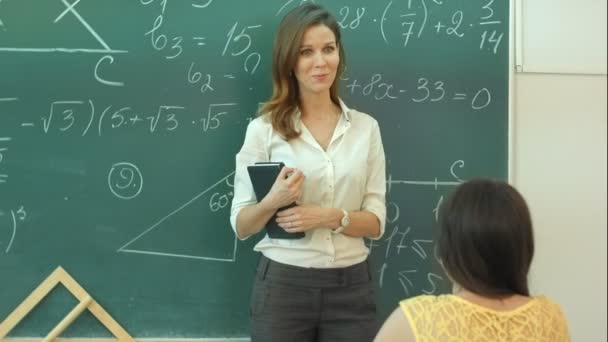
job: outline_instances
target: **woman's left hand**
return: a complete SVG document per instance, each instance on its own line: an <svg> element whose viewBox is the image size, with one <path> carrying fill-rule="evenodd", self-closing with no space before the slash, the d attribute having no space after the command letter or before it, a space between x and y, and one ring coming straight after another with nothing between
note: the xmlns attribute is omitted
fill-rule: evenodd
<svg viewBox="0 0 608 342"><path fill-rule="evenodd" d="M327 214L326 210L329 209L313 205L297 205L297 206L277 212L277 218L276 220L279 226L289 233L303 232L321 227L326 219L327 221Z"/></svg>

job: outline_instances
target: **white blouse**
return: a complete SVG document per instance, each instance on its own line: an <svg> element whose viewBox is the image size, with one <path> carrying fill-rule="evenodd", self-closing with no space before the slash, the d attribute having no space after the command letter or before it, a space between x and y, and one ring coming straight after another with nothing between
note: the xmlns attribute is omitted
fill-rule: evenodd
<svg viewBox="0 0 608 342"><path fill-rule="evenodd" d="M384 150L377 121L369 115L350 109L341 101L342 113L326 152L324 151L301 121L299 112L294 118L296 130L300 131L302 135L288 142L272 129L268 114L253 120L248 126L243 146L236 156L236 165L233 197L230 221L236 234L236 223L239 212L243 207L258 203L246 168L256 162L281 161L287 166L301 170L306 177L302 187L301 202L331 208L337 208L349 211L367 211L376 215L380 223L380 235L374 239L378 239L384 234L386 210L385 197L386 187ZM350 266L366 260L369 251L364 242L363 238L331 233L331 229L317 228L306 232L305 238L291 240L270 238L266 235L254 248L273 260L281 263L303 267L324 268L333 268Z"/></svg>

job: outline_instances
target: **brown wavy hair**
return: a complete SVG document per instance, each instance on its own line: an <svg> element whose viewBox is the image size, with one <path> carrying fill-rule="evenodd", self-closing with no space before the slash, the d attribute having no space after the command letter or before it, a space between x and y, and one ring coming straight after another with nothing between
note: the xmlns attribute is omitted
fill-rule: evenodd
<svg viewBox="0 0 608 342"><path fill-rule="evenodd" d="M335 80L330 89L330 97L333 103L339 106L338 88L339 78L345 68L345 54L341 42L340 28L334 16L320 5L309 3L305 3L289 11L282 20L275 36L272 60L273 93L270 99L261 108L258 115L269 113L273 129L283 136L287 141L299 136L301 132L296 130L292 118L298 107L300 94L298 82L293 72L296 65L303 36L306 30L312 26L323 25L329 28L333 33L335 37L340 59Z"/></svg>

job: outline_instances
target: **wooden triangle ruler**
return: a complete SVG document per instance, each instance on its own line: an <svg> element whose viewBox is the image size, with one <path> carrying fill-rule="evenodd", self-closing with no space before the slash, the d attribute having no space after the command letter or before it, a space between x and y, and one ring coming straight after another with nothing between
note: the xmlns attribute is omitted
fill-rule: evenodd
<svg viewBox="0 0 608 342"><path fill-rule="evenodd" d="M96 342L134 342L134 340L101 306L67 273L60 265L0 324L0 342L17 341L21 342L40 341L40 339L17 338L11 339L5 337L59 282L63 285L76 297L79 302L42 340L43 342L58 341L66 341L75 342L79 341ZM84 338L80 339L70 338L56 338L87 308L97 319L101 323L114 335L115 339L103 338Z"/></svg>

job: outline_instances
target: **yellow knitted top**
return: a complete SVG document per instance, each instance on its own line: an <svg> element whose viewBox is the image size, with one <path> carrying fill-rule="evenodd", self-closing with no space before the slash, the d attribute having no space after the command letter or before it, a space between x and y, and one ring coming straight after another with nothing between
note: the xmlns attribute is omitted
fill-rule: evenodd
<svg viewBox="0 0 608 342"><path fill-rule="evenodd" d="M494 341L498 342L507 341L512 342L535 341L542 342L546 341L555 342L570 341L566 319L559 306L545 296L532 297L530 301L514 310L506 311L496 311L473 303L454 295L443 295L435 296L423 295L401 301L400 305L409 322L417 342L457 342L464 341L469 342Z"/></svg>

